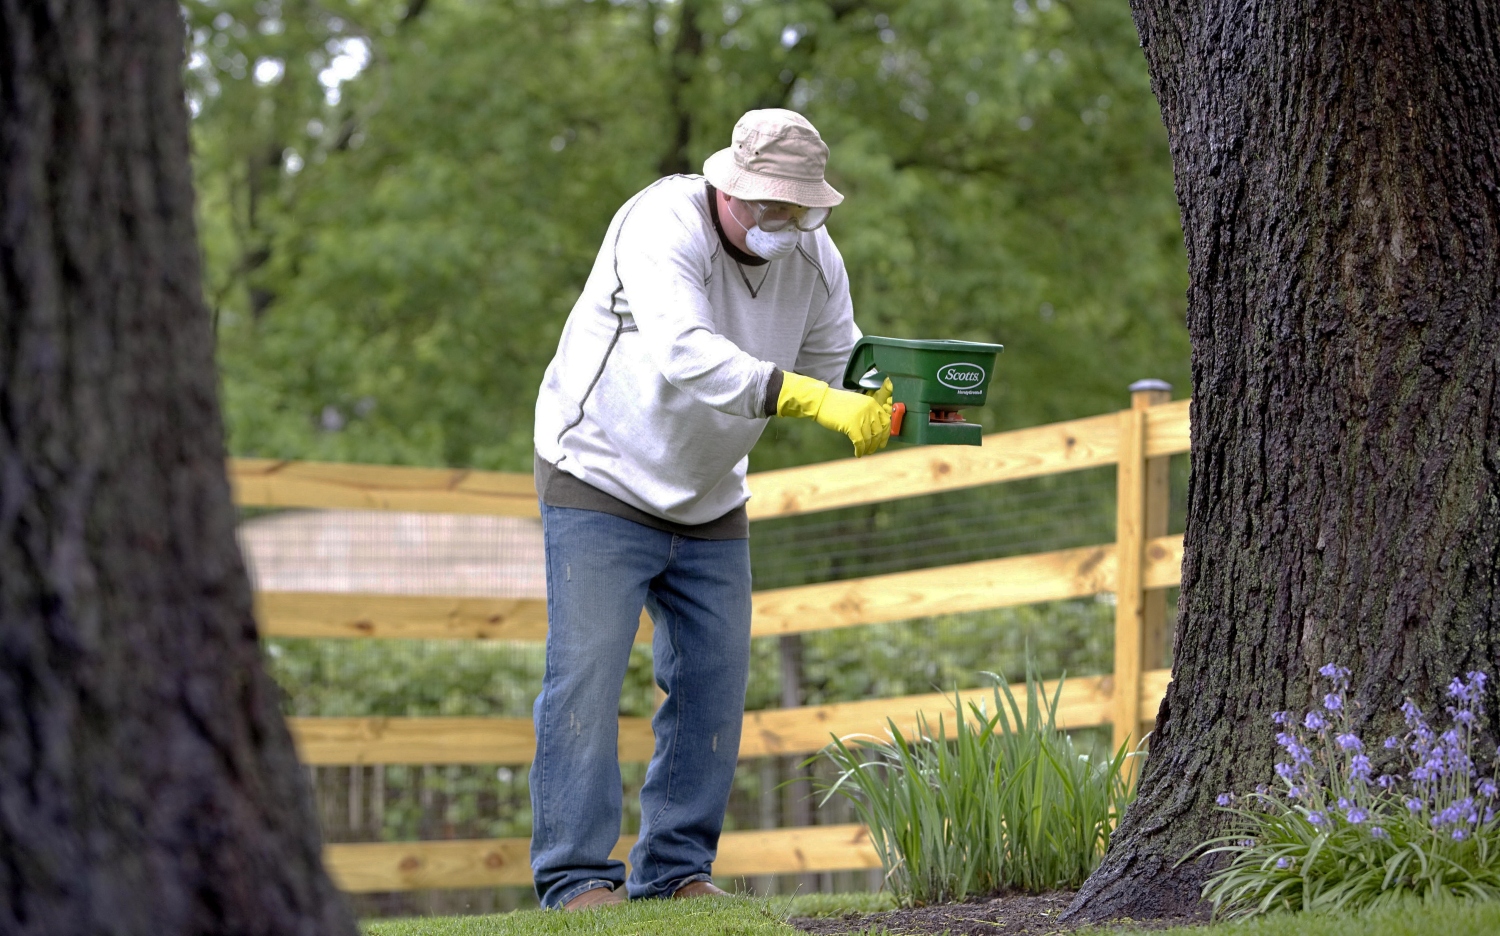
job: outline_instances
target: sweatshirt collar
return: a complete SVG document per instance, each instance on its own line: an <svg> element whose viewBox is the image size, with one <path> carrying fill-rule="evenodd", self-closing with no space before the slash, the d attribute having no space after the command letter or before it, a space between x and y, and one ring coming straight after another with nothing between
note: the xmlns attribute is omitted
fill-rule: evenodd
<svg viewBox="0 0 1500 936"><path fill-rule="evenodd" d="M764 258L759 257L742 250L732 243L725 233L718 210L717 191L713 185L705 182L709 203L710 211L715 229L726 252L738 263L749 266L761 266L770 262Z"/></svg>

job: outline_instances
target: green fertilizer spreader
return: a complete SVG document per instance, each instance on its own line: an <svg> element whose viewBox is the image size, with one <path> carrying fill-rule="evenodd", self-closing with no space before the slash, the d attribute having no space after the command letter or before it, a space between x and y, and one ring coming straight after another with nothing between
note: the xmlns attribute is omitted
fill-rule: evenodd
<svg viewBox="0 0 1500 936"><path fill-rule="evenodd" d="M888 377L893 384L891 442L919 445L938 444L981 445L982 428L964 421L961 409L983 405L997 354L1004 349L1002 345L950 340L913 340L866 336L856 342L843 376L843 386L851 390L877 390Z"/></svg>

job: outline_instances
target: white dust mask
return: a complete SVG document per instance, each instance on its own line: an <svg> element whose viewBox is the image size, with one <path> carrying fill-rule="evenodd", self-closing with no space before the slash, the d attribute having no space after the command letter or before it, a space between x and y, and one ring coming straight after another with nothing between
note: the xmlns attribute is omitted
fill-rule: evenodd
<svg viewBox="0 0 1500 936"><path fill-rule="evenodd" d="M767 232L757 226L747 229L746 236L747 246L750 252L768 260L782 259L791 255L799 245L801 232L793 226L779 231Z"/></svg>
<svg viewBox="0 0 1500 936"><path fill-rule="evenodd" d="M779 231L771 232L764 231L758 226L747 228L736 216L732 209L726 213L746 232L746 242L748 251L766 260L773 260L786 258L794 252L800 241L800 231L793 226Z"/></svg>

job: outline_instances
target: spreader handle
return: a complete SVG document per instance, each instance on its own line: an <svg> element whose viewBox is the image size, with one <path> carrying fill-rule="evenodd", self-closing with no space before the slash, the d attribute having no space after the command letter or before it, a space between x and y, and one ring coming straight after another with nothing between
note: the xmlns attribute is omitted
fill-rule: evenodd
<svg viewBox="0 0 1500 936"><path fill-rule="evenodd" d="M887 376L875 368L875 347L862 340L857 344L846 367L843 382L845 389L880 389Z"/></svg>

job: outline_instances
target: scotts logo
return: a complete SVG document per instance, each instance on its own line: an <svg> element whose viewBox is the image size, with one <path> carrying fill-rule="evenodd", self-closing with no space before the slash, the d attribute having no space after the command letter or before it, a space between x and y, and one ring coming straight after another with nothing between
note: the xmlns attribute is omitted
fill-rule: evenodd
<svg viewBox="0 0 1500 936"><path fill-rule="evenodd" d="M956 363L943 366L937 372L936 376L938 381L944 385L962 392L976 392L984 385L986 376L984 369L978 365L967 363Z"/></svg>

